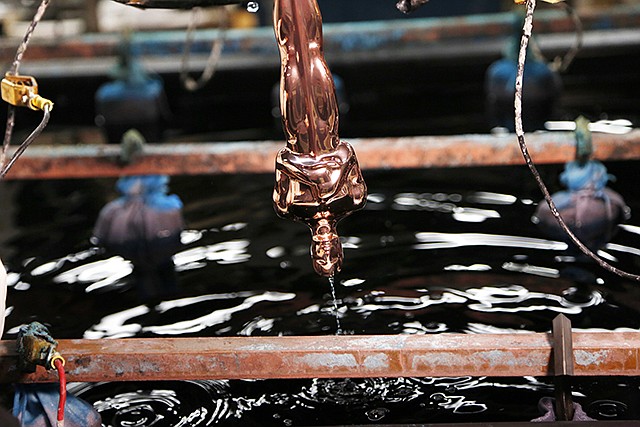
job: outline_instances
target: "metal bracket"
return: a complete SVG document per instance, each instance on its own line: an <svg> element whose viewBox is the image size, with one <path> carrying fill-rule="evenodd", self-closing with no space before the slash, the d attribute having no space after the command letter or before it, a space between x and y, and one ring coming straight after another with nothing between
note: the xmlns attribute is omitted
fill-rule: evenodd
<svg viewBox="0 0 640 427"><path fill-rule="evenodd" d="M574 406L571 393L571 378L574 374L574 364L573 343L571 327L571 322L565 315L559 314L553 321L553 354L554 366L556 407L555 407L557 419L561 421L569 421L573 420L574 414Z"/></svg>
<svg viewBox="0 0 640 427"><path fill-rule="evenodd" d="M44 366L47 370L52 368L50 362L56 354L56 349L58 344L51 336L48 329L37 321L21 327L17 339L18 367L21 372L34 373L37 365Z"/></svg>

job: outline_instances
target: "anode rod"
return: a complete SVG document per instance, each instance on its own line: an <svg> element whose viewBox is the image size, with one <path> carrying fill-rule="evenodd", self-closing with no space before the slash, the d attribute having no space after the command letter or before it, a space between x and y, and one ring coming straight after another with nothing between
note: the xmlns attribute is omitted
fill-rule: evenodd
<svg viewBox="0 0 640 427"><path fill-rule="evenodd" d="M148 144L140 155L130 165L122 166L118 162L120 147L108 145L91 145L31 146L14 166L4 179L51 179L116 177L141 174L196 175L251 173L273 173L275 165L273 159L282 146L282 142L258 141L257 142ZM357 152L361 169L390 169L518 165L525 164L513 135L500 136L484 135L459 135L455 136L429 136L361 139L349 139ZM538 164L563 163L574 158L575 151L573 132L547 132L530 134L527 140L534 161ZM593 133L594 158L603 161L635 160L640 159L640 130L636 129L624 135Z"/></svg>
<svg viewBox="0 0 640 427"><path fill-rule="evenodd" d="M249 379L403 377L496 376L551 376L552 336L544 333L523 333L519 334L443 334L431 335L317 336L180 338L98 340L59 340L58 351L66 358L67 381L84 381L88 382L113 381L223 379ZM574 333L575 376L640 376L640 332L617 333ZM21 375L16 369L17 355L14 341L0 341L0 382L57 382L56 373L40 367L34 374Z"/></svg>

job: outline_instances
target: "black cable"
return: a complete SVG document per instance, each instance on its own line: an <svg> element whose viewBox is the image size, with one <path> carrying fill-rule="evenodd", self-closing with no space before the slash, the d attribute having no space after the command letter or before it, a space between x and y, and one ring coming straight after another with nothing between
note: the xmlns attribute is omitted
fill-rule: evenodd
<svg viewBox="0 0 640 427"><path fill-rule="evenodd" d="M25 139L17 149L9 162L4 166L0 172L0 179L3 179L13 165L16 161L24 152L39 135L46 126L50 118L50 109L47 105L44 110L43 120L40 123L29 136Z"/></svg>
<svg viewBox="0 0 640 427"><path fill-rule="evenodd" d="M7 165L4 165L6 154L9 148L15 123L15 106L9 104L7 115L7 119L2 149L0 156L0 180L4 177L16 160L39 135L46 126L50 117L50 107L44 108L44 115L42 121L36 128L18 148ZM18 48L10 69L7 74L14 75L18 75L21 62L35 28L42 18L49 4L50 0L42 0Z"/></svg>

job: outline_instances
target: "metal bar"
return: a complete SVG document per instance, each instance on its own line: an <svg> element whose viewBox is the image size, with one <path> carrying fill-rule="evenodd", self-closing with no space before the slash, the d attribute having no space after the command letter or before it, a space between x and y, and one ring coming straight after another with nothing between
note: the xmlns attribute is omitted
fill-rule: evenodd
<svg viewBox="0 0 640 427"><path fill-rule="evenodd" d="M31 146L15 165L5 179L46 179L114 177L140 174L203 175L237 173L273 173L276 153L284 146L284 142L263 141L259 142L176 144L147 145L138 159L132 165L122 166L117 163L120 147L101 145L63 146ZM362 169L391 169L515 165L524 164L514 136L462 135L458 136L430 136L364 139L354 139L349 141L354 147ZM562 163L573 159L575 150L574 135L568 131L528 134L527 139L534 161L539 164ZM634 160L640 159L640 130L634 130L626 135L593 134L593 142L595 149L594 158L605 161Z"/></svg>
<svg viewBox="0 0 640 427"><path fill-rule="evenodd" d="M424 61L490 61L500 56L507 36L512 33L512 15L508 13L483 15L471 15L463 17L432 18L328 24L323 25L325 37L325 54L331 66L413 60ZM34 40L29 49L29 60L24 65L23 72L42 78L64 78L93 75L106 76L114 63L119 36L114 34L89 34L51 42ZM606 12L586 13L581 16L585 32L584 44L580 54L581 58L623 51L629 55L638 50L640 39L637 28L640 24L640 5L629 4L610 8ZM226 32L227 43L217 69L227 70L276 68L279 64L277 47L273 40L273 27L260 27L249 29L232 29ZM159 73L174 73L180 71L180 54L184 46L184 34L175 31L141 32L132 38L144 61L145 67ZM574 42L573 27L570 19L561 11L540 11L536 16L536 32L538 41L546 56L564 53ZM208 57L211 41L218 37L218 29L204 29L197 32L198 43L194 44L190 71L202 70ZM15 52L15 40L0 40L0 58L12 58ZM402 16L390 3L390 18Z"/></svg>
<svg viewBox="0 0 640 427"><path fill-rule="evenodd" d="M566 316L560 314L553 319L553 350L555 385L555 413L559 420L566 421L572 421L575 413L571 392L570 378L574 373L574 361L571 322Z"/></svg>
<svg viewBox="0 0 640 427"><path fill-rule="evenodd" d="M571 323L569 319L561 313L553 319L553 337L554 341L553 345L554 357L554 375L558 376L567 375L574 375L574 362Z"/></svg>
<svg viewBox="0 0 640 427"><path fill-rule="evenodd" d="M59 340L58 350L67 360L65 368L68 380L93 382L108 381L227 379L411 377L481 376L551 376L551 335L542 333L525 334L476 335L454 334L420 335L262 337L130 339L112 340ZM574 343L576 362L575 375L602 376L640 376L640 332L619 333L576 333ZM39 367L34 374L22 375L17 371L15 345L13 341L0 341L0 382L53 382L57 380L56 373Z"/></svg>

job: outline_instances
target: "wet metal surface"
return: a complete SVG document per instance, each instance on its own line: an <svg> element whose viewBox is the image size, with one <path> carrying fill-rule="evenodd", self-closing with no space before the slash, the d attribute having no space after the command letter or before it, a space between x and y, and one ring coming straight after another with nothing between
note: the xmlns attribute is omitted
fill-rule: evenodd
<svg viewBox="0 0 640 427"><path fill-rule="evenodd" d="M219 379L326 378L481 376L546 376L551 374L551 335L539 333L487 335L455 334L421 335L264 337L202 338L99 340L59 340L59 350L67 361L66 369L69 381L103 381ZM575 375L608 376L640 376L640 333L624 333L576 333L574 344L576 355ZM2 382L56 382L56 374L39 369L36 373L21 377L17 372L15 342L1 341L0 346L0 373Z"/></svg>
<svg viewBox="0 0 640 427"><path fill-rule="evenodd" d="M321 276L332 277L341 270L344 255L337 229L337 223L346 216L364 207L367 191L356 155L350 144L340 140L338 133L339 114L335 86L323 53L322 20L316 0L276 0L274 6L274 28L281 56L280 104L283 126L287 139L287 146L280 150L276 158L276 182L273 194L274 207L279 216L304 223L311 229L312 239L311 251L313 268Z"/></svg>
<svg viewBox="0 0 640 427"><path fill-rule="evenodd" d="M35 144L27 150L4 179L43 179L117 177L124 175L153 174L182 175L201 175L247 173L272 173L274 168L274 158L281 147L281 142L256 142L147 145L140 156L133 164L123 167L116 162L120 152L119 146L92 145L72 146L39 146ZM349 141L357 151L359 164L364 169L390 169L511 165L525 165L514 135L501 136L481 135L462 135L458 136L431 136L388 138L356 139ZM574 133L564 132L533 133L526 138L534 160L537 164L563 163L573 158L575 151ZM635 130L625 135L593 134L593 143L595 148L594 159L611 161L640 159L640 130Z"/></svg>

